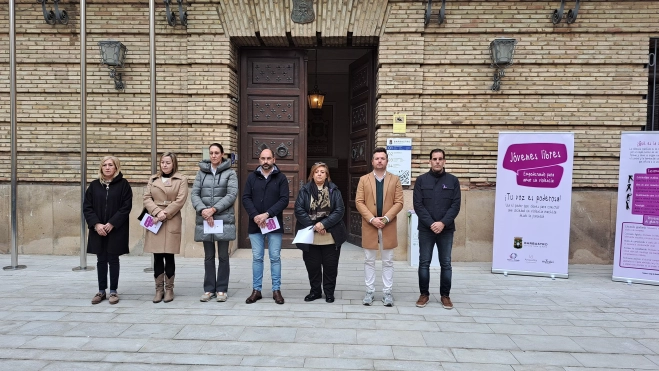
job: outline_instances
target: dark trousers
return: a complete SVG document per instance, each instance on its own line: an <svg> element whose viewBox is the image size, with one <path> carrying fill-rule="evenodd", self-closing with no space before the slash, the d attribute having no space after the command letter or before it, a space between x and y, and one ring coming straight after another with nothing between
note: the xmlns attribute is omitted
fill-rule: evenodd
<svg viewBox="0 0 659 371"><path fill-rule="evenodd" d="M308 251L303 251L303 258L307 270L312 293L319 295L324 291L326 296L334 296L338 271L338 266L341 248L333 244L331 245L309 245Z"/></svg>
<svg viewBox="0 0 659 371"><path fill-rule="evenodd" d="M154 253L154 277L158 277L164 272L169 279L175 274L175 263L174 254L164 253Z"/></svg>
<svg viewBox="0 0 659 371"><path fill-rule="evenodd" d="M112 254L104 250L103 252L97 255L97 270L99 291L105 291L107 287L108 266L109 266L110 282L110 290L117 290L120 268L119 255Z"/></svg>
<svg viewBox="0 0 659 371"><path fill-rule="evenodd" d="M452 274L451 255L454 231L449 231L436 234L430 230L419 229L419 261L418 276L420 293L424 295L429 295L429 286L430 274L429 269L432 258L434 246L436 243L438 252L438 258L441 270L440 279L440 296L450 296Z"/></svg>
<svg viewBox="0 0 659 371"><path fill-rule="evenodd" d="M204 292L227 292L228 288L230 269L228 247L229 249L229 241L217 241L218 261L217 274L215 270L215 242L211 241L204 241L203 243L205 255L204 264L205 271L204 280Z"/></svg>

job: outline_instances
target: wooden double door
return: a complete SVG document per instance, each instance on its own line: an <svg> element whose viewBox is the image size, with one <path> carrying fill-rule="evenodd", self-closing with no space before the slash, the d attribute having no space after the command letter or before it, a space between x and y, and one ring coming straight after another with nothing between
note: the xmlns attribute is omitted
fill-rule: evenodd
<svg viewBox="0 0 659 371"><path fill-rule="evenodd" d="M287 177L289 185L289 204L284 213L284 233L283 248L291 248L295 230L294 204L299 190L306 182L308 176L307 151L307 50L289 49L242 49L240 59L240 69L239 170L241 195L247 178L259 165L259 153L266 148L272 149L276 164ZM372 52L350 64L349 110L350 120L348 132L334 131L336 138L349 138L348 168L338 170L347 172L348 184L343 196L346 207L346 220L350 243L361 244L361 220L354 206L354 198L359 177L369 171L373 137L374 78ZM246 248L250 247L247 230L249 216L241 209L239 225L239 247Z"/></svg>

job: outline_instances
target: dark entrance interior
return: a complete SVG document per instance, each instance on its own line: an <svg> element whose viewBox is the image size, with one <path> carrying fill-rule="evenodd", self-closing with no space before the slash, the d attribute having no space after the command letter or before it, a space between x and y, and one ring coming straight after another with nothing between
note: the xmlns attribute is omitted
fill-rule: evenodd
<svg viewBox="0 0 659 371"><path fill-rule="evenodd" d="M325 162L329 167L331 179L340 188L346 207L345 222L349 231L349 242L361 245L361 220L354 206L354 197L359 177L370 170L370 154L374 140L374 94L375 90L374 59L375 51L371 48L266 49L241 49L240 76L241 80L239 169L241 191L248 174L258 167L258 154L262 148L268 147L275 153L276 163L288 176L290 189L289 207L284 214L284 248L293 248L294 224L293 206L300 186L306 182L311 166L317 162ZM316 85L326 96L321 110L308 109L307 95ZM247 216L241 209L239 245L242 249L250 247L247 231Z"/></svg>

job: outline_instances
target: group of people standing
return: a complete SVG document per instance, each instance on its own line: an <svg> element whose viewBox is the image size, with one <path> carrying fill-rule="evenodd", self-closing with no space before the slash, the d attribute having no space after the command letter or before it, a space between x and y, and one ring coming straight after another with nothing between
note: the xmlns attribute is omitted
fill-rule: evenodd
<svg viewBox="0 0 659 371"><path fill-rule="evenodd" d="M209 145L209 159L201 160L190 194L191 202L196 214L194 240L204 244L204 275L202 301L227 301L230 269L229 258L229 242L237 238L234 205L238 195L238 179L220 143ZM303 300L312 301L325 297L326 303L334 302L341 246L347 239L347 231L343 220L345 209L341 193L330 177L329 166L319 161L311 167L308 182L300 188L295 204L296 232L306 228L313 229L313 242L295 244L302 251L311 291ZM107 298L112 305L118 303L119 256L128 253L128 217L132 207L132 189L121 173L119 160L112 155L102 158L98 176L86 190L83 211L89 230L87 253L97 254L98 290L91 302L96 305ZM386 170L388 161L386 149L376 148L372 157L373 172L360 177L355 200L357 209L362 217L362 245L364 249L364 275L366 290L363 305L372 305L375 295L375 261L379 249L382 261L382 301L385 306L393 306L394 249L397 245L396 219L403 206L403 194L400 178ZM273 300L279 305L285 302L281 290L281 249L284 226L283 213L289 202L289 181L276 165L273 151L264 148L259 155L259 167L248 175L241 199L249 220L248 233L252 249L252 292L245 302L250 305L261 299L266 243L270 262ZM449 310L453 307L449 297L451 282L451 253L455 218L460 210L460 187L457 178L444 170L444 151L437 149L430 153L430 171L418 177L414 189L414 208L419 217L419 238L420 252L419 279L420 297L416 305L423 308L429 301L429 268L434 246L437 245L441 268L440 289L442 305ZM155 303L172 301L174 297L175 261L174 255L180 253L182 223L181 210L188 199L188 178L178 172L178 159L172 151L161 154L159 172L149 177L143 196L143 212L162 224L157 233L146 232L144 251L154 254ZM221 224L220 231L204 232L213 228L217 222ZM106 294L108 270L110 278L110 294ZM217 268L215 263L216 249L218 258Z"/></svg>

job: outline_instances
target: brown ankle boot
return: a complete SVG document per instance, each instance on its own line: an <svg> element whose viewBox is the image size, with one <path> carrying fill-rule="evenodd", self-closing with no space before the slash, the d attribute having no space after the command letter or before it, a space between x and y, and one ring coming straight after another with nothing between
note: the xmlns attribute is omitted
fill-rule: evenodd
<svg viewBox="0 0 659 371"><path fill-rule="evenodd" d="M165 274L163 273L153 279L155 279L155 291L156 289L155 295L153 299L153 303L158 303L162 301L163 300L164 292L164 278Z"/></svg>
<svg viewBox="0 0 659 371"><path fill-rule="evenodd" d="M171 302L174 298L174 291L173 293L175 275L171 276L173 277L166 277L165 275L165 291L164 302L169 303L167 302Z"/></svg>

